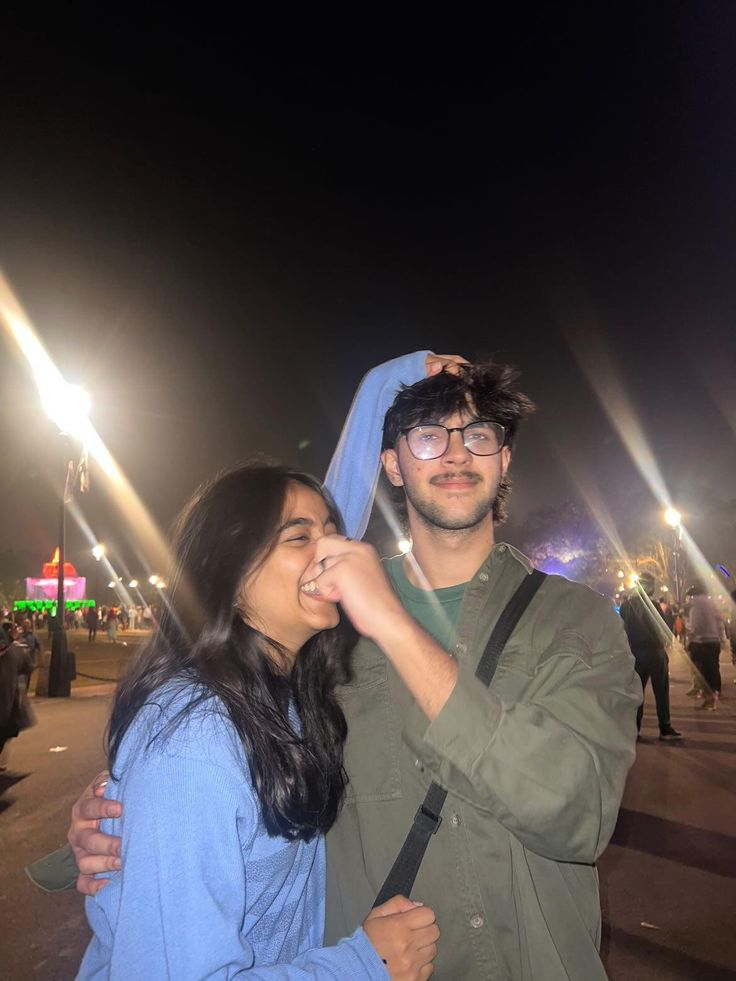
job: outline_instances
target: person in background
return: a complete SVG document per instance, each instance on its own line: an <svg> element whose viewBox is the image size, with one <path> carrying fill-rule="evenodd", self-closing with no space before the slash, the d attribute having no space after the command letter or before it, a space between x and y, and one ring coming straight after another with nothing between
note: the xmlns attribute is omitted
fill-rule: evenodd
<svg viewBox="0 0 736 981"><path fill-rule="evenodd" d="M87 609L86 616L86 623L88 630L88 642L92 642L96 640L96 636L98 627L98 612L96 606L91 606Z"/></svg>
<svg viewBox="0 0 736 981"><path fill-rule="evenodd" d="M690 601L687 613L688 650L702 688L702 700L696 708L708 711L716 710L716 702L720 699L722 686L719 662L720 658L721 640L724 630L723 620L714 602L708 595L704 585L701 581L696 581L686 593Z"/></svg>
<svg viewBox="0 0 736 981"><path fill-rule="evenodd" d="M28 703L27 690L27 679L32 671L32 662L26 646L16 642L15 638L17 630L15 624L10 621L5 621L0 628L0 772L8 769L10 743L22 730L34 724L34 719Z"/></svg>
<svg viewBox="0 0 736 981"><path fill-rule="evenodd" d="M116 607L110 607L108 611L106 625L108 641L114 644L117 638L118 614Z"/></svg>
<svg viewBox="0 0 736 981"><path fill-rule="evenodd" d="M675 617L671 607L665 596L660 596L657 604L661 615L670 633L673 633Z"/></svg>
<svg viewBox="0 0 736 981"><path fill-rule="evenodd" d="M681 733L672 726L670 718L668 658L666 648L672 636L665 622L660 609L652 600L655 590L655 582L650 574L644 573L639 578L637 585L621 606L620 613L643 689L651 678L655 701L661 740L676 740L682 738ZM643 703L637 712L637 729L640 730L643 713Z"/></svg>
<svg viewBox="0 0 736 981"><path fill-rule="evenodd" d="M40 666L42 660L43 652L42 646L40 641L34 632L31 619L24 619L22 623L22 628L20 636L20 640L27 648L31 663L31 672L26 676L27 686L27 691L30 686L31 675L34 670Z"/></svg>

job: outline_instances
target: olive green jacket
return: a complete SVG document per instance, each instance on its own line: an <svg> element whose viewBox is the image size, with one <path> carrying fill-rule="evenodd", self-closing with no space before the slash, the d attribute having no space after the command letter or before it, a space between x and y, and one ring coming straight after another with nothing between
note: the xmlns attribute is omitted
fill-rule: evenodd
<svg viewBox="0 0 736 981"><path fill-rule="evenodd" d="M545 580L508 643L489 689L473 676L496 619L531 566L516 549L497 544L467 588L461 608L453 654L461 666L456 687L438 716L429 724L380 650L364 639L355 647L353 683L340 690L349 728L345 763L350 781L344 810L327 837L328 865L326 944L351 933L366 915L403 842L432 778L449 790L439 831L431 840L412 894L434 908L442 934L433 976L441 981L499 979L595 981L606 977L598 953L601 923L596 861L613 833L627 773L635 758L636 712L643 695L621 622L606 599L586 587L552 575Z"/></svg>

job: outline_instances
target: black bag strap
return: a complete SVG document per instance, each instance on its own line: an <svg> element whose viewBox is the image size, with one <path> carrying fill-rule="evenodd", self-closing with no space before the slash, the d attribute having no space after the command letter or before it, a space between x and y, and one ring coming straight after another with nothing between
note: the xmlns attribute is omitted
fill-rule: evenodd
<svg viewBox="0 0 736 981"><path fill-rule="evenodd" d="M381 888L373 906L379 906L395 895L400 894L409 897L430 840L441 824L441 813L448 791L432 780L424 800L417 811L413 823L396 859ZM522 582L502 612L492 632L475 673L477 678L487 686L491 683L504 648L520 619L547 575L539 570L533 570Z"/></svg>

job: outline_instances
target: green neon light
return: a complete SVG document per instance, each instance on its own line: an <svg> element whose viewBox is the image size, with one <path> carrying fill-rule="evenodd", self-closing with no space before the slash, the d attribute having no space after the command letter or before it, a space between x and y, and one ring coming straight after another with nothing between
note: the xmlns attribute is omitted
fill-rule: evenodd
<svg viewBox="0 0 736 981"><path fill-rule="evenodd" d="M52 600L19 600L14 602L14 611L50 612L53 617L56 613L56 601ZM97 606L95 600L68 600L64 605L66 610L74 611L78 609L93 608Z"/></svg>

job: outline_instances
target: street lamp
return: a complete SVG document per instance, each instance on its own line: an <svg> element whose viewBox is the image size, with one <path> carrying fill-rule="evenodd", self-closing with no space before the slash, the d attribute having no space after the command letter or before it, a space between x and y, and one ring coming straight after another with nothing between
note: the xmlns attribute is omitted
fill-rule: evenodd
<svg viewBox="0 0 736 981"><path fill-rule="evenodd" d="M106 554L106 546L102 543L97 543L91 550L97 564L95 569L94 592L94 599L96 604L99 600L99 573L100 563L102 559Z"/></svg>
<svg viewBox="0 0 736 981"><path fill-rule="evenodd" d="M59 513L57 599L52 638L51 655L49 664L48 697L69 697L71 693L71 675L64 618L65 608L64 585L66 503L71 500L74 486L81 472L82 460L78 465L71 456L65 440L63 459L64 457L65 482L62 492ZM40 399L45 412L58 428L63 439L69 437L84 442L91 426L87 417L90 407L90 397L82 387L68 383L57 373L46 372L42 378L37 377Z"/></svg>
<svg viewBox="0 0 736 981"><path fill-rule="evenodd" d="M681 515L676 509L670 506L665 511L663 515L665 523L669 525L672 530L673 542L673 550L674 572L676 600L679 608L681 601L680 572L680 543L682 534Z"/></svg>

